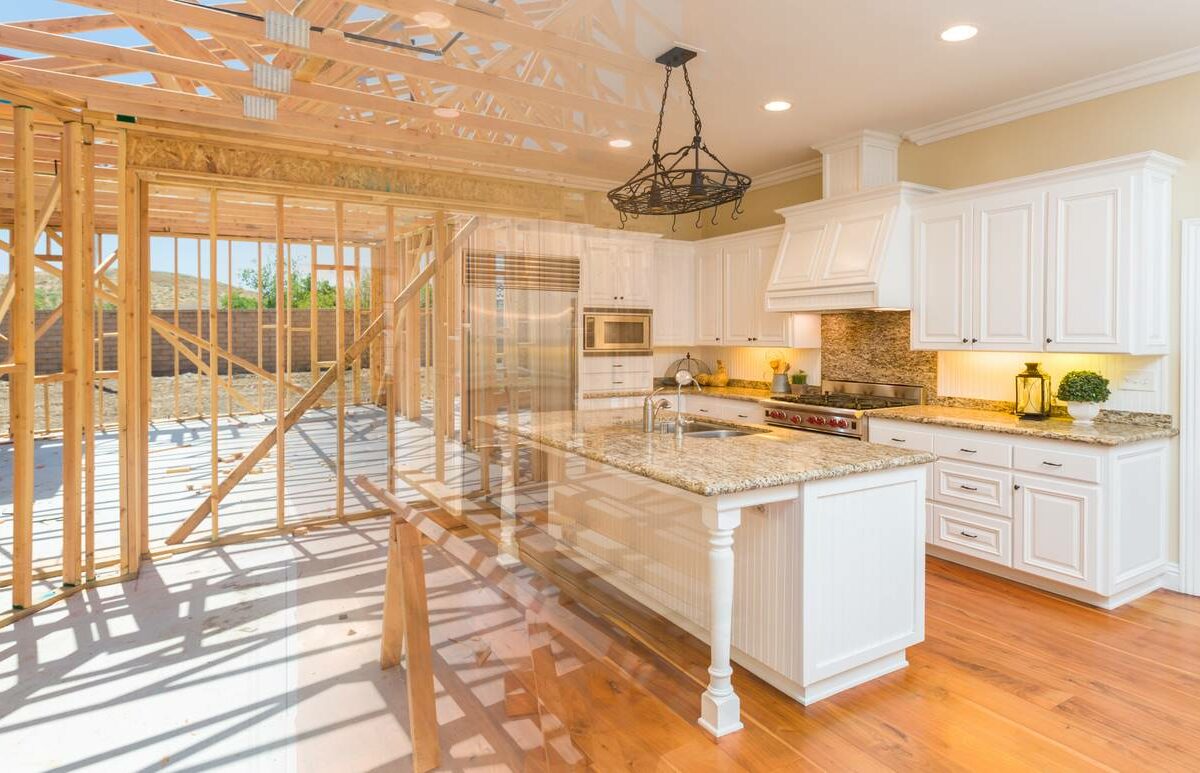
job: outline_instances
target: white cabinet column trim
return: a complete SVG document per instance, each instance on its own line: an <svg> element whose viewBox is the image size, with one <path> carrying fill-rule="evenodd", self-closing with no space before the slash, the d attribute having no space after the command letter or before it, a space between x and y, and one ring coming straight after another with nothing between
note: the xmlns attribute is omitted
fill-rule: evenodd
<svg viewBox="0 0 1200 773"><path fill-rule="evenodd" d="M1200 328L1200 218L1190 218L1183 221L1181 238L1180 375L1179 508L1179 548L1180 590L1191 595L1200 595Z"/></svg>
<svg viewBox="0 0 1200 773"><path fill-rule="evenodd" d="M741 523L741 506L720 502L713 506L706 506L703 513L703 521L709 536L709 585L711 610L709 683L701 698L701 715L698 721L701 727L716 738L744 728L740 718L740 699L734 691L732 684L731 650L734 570L733 531Z"/></svg>

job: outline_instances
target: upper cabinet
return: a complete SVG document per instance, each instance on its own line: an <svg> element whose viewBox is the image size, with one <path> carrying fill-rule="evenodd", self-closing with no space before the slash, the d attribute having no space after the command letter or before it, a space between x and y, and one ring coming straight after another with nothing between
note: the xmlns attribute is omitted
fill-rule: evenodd
<svg viewBox="0 0 1200 773"><path fill-rule="evenodd" d="M1152 152L931 196L913 209L914 279L911 342L914 349L957 349L1165 354L1169 351L1168 300L1171 178L1181 161Z"/></svg>
<svg viewBox="0 0 1200 773"><path fill-rule="evenodd" d="M593 235L587 239L583 294L585 306L625 308L650 308L653 301L653 240L644 235L631 234L611 236Z"/></svg>
<svg viewBox="0 0 1200 773"><path fill-rule="evenodd" d="M653 285L654 291L652 329L652 345L657 346L690 345L695 343L696 318L695 307L697 268L697 261L693 244L669 240L662 240L654 244L653 273Z"/></svg>
<svg viewBox="0 0 1200 773"><path fill-rule="evenodd" d="M695 344L719 345L723 343L725 286L723 250L717 245L706 244L697 248L694 309L695 319Z"/></svg>

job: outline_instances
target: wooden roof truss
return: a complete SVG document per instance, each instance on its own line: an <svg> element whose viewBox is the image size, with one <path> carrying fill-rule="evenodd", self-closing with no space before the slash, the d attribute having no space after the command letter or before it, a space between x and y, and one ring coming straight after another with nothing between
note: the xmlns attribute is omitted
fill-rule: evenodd
<svg viewBox="0 0 1200 773"><path fill-rule="evenodd" d="M574 182L616 176L634 160L607 145L610 138L646 136L653 127L661 85L661 68L637 53L635 31L648 25L659 37L670 32L637 0L248 0L239 3L189 0L70 0L94 13L0 25L0 46L27 54L0 62L0 94L16 100L36 93L60 111L75 109L363 149L446 168L522 174ZM308 28L307 43L282 42L267 34L267 14L285 14ZM137 35L143 45L121 46L96 41L94 33L118 30ZM248 111L247 98L275 118Z"/></svg>

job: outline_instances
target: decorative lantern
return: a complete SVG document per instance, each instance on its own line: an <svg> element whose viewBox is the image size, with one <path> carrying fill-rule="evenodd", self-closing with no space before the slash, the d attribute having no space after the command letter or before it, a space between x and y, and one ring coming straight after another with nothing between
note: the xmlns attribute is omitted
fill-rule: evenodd
<svg viewBox="0 0 1200 773"><path fill-rule="evenodd" d="M1015 412L1018 417L1024 419L1039 420L1050 418L1052 402L1050 377L1040 369L1040 364L1036 362L1025 363L1026 369L1017 375L1015 380L1016 398L1015 402L1016 406Z"/></svg>

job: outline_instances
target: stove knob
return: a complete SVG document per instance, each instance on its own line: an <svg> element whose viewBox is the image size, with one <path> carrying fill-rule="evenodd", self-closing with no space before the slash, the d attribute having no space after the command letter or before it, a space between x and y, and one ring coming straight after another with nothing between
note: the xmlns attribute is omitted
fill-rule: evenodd
<svg viewBox="0 0 1200 773"><path fill-rule="evenodd" d="M815 424L816 422L816 418L812 416L809 416L805 419L807 423L811 424Z"/></svg>
<svg viewBox="0 0 1200 773"><path fill-rule="evenodd" d="M836 426L840 428L845 428L848 426L846 421L843 419L838 419L836 422Z"/></svg>
<svg viewBox="0 0 1200 773"><path fill-rule="evenodd" d="M826 421L823 417L816 417L814 421L815 421L816 424L820 426L825 425Z"/></svg>
<svg viewBox="0 0 1200 773"><path fill-rule="evenodd" d="M793 415L790 418L791 423L795 424L799 424L800 420L798 416Z"/></svg>

